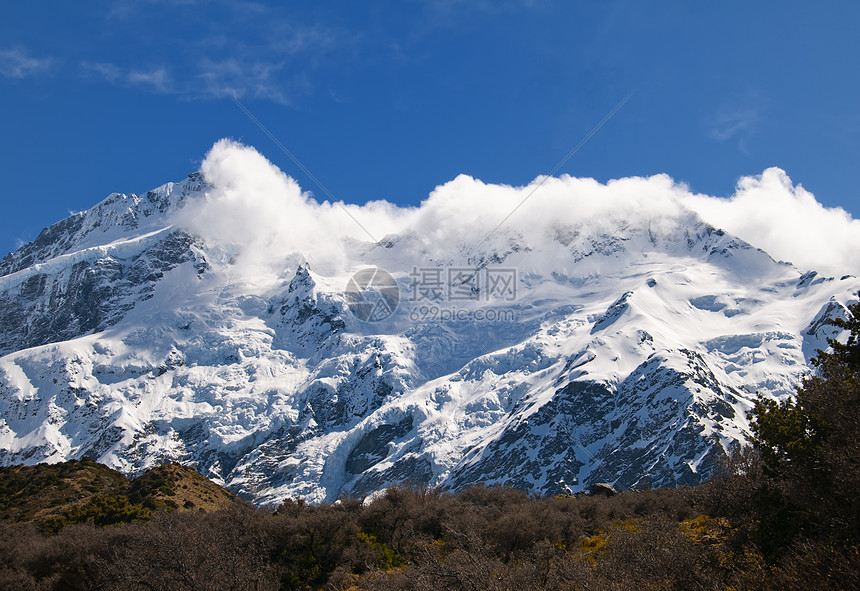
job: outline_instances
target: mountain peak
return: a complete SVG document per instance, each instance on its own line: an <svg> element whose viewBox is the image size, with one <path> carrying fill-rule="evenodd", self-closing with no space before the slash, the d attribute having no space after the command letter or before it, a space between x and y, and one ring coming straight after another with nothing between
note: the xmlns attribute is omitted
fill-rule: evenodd
<svg viewBox="0 0 860 591"><path fill-rule="evenodd" d="M534 210L517 211L527 222L495 227L485 213L521 200L523 188L492 186L464 177L437 189L420 209L392 212L380 205L353 211L361 229L335 205L316 202L256 153L219 144L217 156L201 172L141 195L117 194L52 226L3 261L0 299L0 464L65 460L90 456L132 475L169 460L190 466L256 503L276 503L289 495L329 502L344 493L363 495L403 481L457 489L477 483L506 484L550 494L605 481L622 490L647 477L654 487L693 483L708 478L731 445L748 442L747 412L757 394L783 400L808 373L810 352L838 334L826 320L838 316L860 287L857 277L827 278L801 272L679 206L669 188L625 180L622 199L598 183L566 178L547 180ZM361 314L355 303L385 300L386 315ZM638 193L643 189L660 192L656 205ZM366 240L365 226L384 240ZM595 194L614 198L594 205Z"/></svg>

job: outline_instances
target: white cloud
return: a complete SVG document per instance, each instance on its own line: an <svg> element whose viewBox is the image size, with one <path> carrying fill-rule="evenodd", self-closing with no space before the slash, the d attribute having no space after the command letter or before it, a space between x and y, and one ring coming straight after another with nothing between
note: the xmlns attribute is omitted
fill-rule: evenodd
<svg viewBox="0 0 860 591"><path fill-rule="evenodd" d="M12 49L0 50L0 75L11 78L24 78L40 74L47 71L53 66L54 60L47 58L35 58L30 56L28 52L20 48Z"/></svg>
<svg viewBox="0 0 860 591"><path fill-rule="evenodd" d="M143 69L124 68L112 63L94 62L83 62L79 65L87 76L96 75L111 83L136 87L142 87L160 94L167 94L177 92L172 83L170 73L163 67Z"/></svg>
<svg viewBox="0 0 860 591"><path fill-rule="evenodd" d="M171 7L182 6L192 6L199 3L198 0L114 0L106 14L107 17L122 20L129 19L139 15L142 11L151 10L159 5Z"/></svg>
<svg viewBox="0 0 860 591"><path fill-rule="evenodd" d="M198 95L214 98L223 98L227 90L239 98L250 97L259 98L286 105L290 104L289 98L284 92L285 83L279 79L284 63L272 63L260 61L244 61L234 58L220 61L204 60L198 65L198 78L202 81L202 85L195 85Z"/></svg>
<svg viewBox="0 0 860 591"><path fill-rule="evenodd" d="M97 75L110 82L115 82L125 78L124 72L117 66L113 64L107 63L82 62L80 65L86 74L91 75Z"/></svg>
<svg viewBox="0 0 860 591"><path fill-rule="evenodd" d="M492 248L515 236L534 249L548 254L538 262L549 269L564 259L557 240L558 230L617 233L620 226L644 226L666 235L700 218L768 252L774 259L791 261L802 270L814 269L836 275L860 271L860 223L842 210L825 208L800 186L794 186L783 171L772 167L758 177L742 177L735 195L728 199L693 194L666 175L624 178L603 184L589 178L549 178L529 197L542 178L522 188L488 183L463 175L435 189L419 207L401 207L380 200L359 206L319 202L252 148L227 140L216 143L203 162L202 171L213 187L204 206L197 204L183 211L178 221L222 248L225 255L237 255L244 273L275 273L289 256L299 252L320 272L340 273L356 263L356 254L371 247L365 228L376 238L392 235L412 237L403 247L412 249L416 265L458 259L481 242L510 212L527 199L486 246Z"/></svg>
<svg viewBox="0 0 860 591"><path fill-rule="evenodd" d="M133 70L129 71L126 77L127 81L132 85L148 87L154 91L160 93L171 93L173 90L169 74L165 68L161 67L147 70Z"/></svg>
<svg viewBox="0 0 860 591"><path fill-rule="evenodd" d="M84 76L101 78L109 83L129 87L136 87L159 94L175 94L190 100L225 98L226 90L239 98L261 99L289 106L293 94L306 92L308 83L299 75L288 80L283 76L284 64L257 60L246 61L234 58L219 61L205 59L194 65L194 72L186 76L174 76L166 67L140 68L131 68L105 62L83 62L79 64Z"/></svg>
<svg viewBox="0 0 860 591"><path fill-rule="evenodd" d="M746 96L725 105L719 109L710 121L710 137L721 142L736 140L738 149L745 154L750 154L749 141L763 121L763 113L765 102L757 93L751 93Z"/></svg>
<svg viewBox="0 0 860 591"><path fill-rule="evenodd" d="M338 269L345 263L342 240L351 236L357 237L362 230L331 204L316 202L303 192L297 183L274 166L255 150L227 140L221 140L214 145L201 166L201 171L214 188L208 195L206 204L195 204L179 213L178 223L205 237L208 242L222 245L226 256L241 253L239 260L246 273L263 272L279 265L285 257L295 252L305 253L319 265Z"/></svg>
<svg viewBox="0 0 860 591"><path fill-rule="evenodd" d="M698 195L685 195L684 203L696 211L702 218L766 251L774 257L791 262L802 269L814 269L836 274L860 271L860 220L855 220L843 209L825 207L800 185L794 186L785 172L778 168L768 168L760 176L740 178L735 195L727 199Z"/></svg>
<svg viewBox="0 0 860 591"><path fill-rule="evenodd" d="M750 133L755 126L759 118L757 111L751 108L748 107L731 111L721 111L714 119L711 131L711 136L720 141L726 141L733 137Z"/></svg>
<svg viewBox="0 0 860 591"><path fill-rule="evenodd" d="M229 2L222 0L124 0L116 5L107 17L124 22L142 15L162 14L187 23L189 28L207 31L206 36L183 35L171 42L174 49L167 57L161 47L153 48L152 55L160 55L169 68L147 68L138 63L119 65L102 63L84 64L84 68L115 84L139 86L153 92L175 94L187 100L223 99L227 91L240 98L258 99L288 106L309 91L311 75L328 53L355 43L355 35L325 23L300 21L289 8L276 4L241 1ZM225 14L230 16L217 18L213 14Z"/></svg>
<svg viewBox="0 0 860 591"><path fill-rule="evenodd" d="M139 36L134 33L137 45L135 56L150 56L144 59L115 60L117 52L103 53L59 59L34 57L24 48L0 49L0 76L20 79L53 71L57 75L103 81L115 85L160 94L171 94L187 100L225 99L225 90L240 98L259 99L287 106L311 92L316 71L323 66L326 56L335 51L355 50L361 35L327 23L299 21L289 7L255 2L214 0L122 0L103 13L106 27L117 29L114 34L136 26L134 18L169 18L191 29L206 31L206 35L182 35L171 38L168 49L161 34ZM71 66L60 71L55 66L62 61ZM215 13L226 13L229 18L215 18ZM68 48L71 56L76 48ZM208 5L218 9L208 11Z"/></svg>

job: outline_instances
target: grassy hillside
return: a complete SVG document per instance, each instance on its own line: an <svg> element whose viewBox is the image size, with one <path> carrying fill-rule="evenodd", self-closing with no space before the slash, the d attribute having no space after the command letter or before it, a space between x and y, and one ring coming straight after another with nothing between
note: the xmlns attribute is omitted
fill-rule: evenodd
<svg viewBox="0 0 860 591"><path fill-rule="evenodd" d="M57 464L44 464L29 466L0 467L0 521L17 523L31 522L55 532L65 525L75 523L89 523L104 525L148 519L154 511L194 510L212 511L226 508L239 501L236 497L191 469L177 464L167 464L150 470L131 481L118 471L85 458Z"/></svg>
<svg viewBox="0 0 860 591"><path fill-rule="evenodd" d="M213 511L227 508L238 501L237 497L190 468L174 463L170 463L151 469L132 481L128 490L128 497L130 501L169 509Z"/></svg>

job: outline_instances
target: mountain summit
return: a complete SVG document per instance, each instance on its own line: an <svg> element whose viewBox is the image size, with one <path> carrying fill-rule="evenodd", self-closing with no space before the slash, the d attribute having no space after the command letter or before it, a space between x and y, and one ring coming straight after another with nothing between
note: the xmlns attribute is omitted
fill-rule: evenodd
<svg viewBox="0 0 860 591"><path fill-rule="evenodd" d="M486 185L464 175L437 189L419 208L401 209L381 201L361 207L317 201L250 148L219 141L196 174L140 196L113 194L93 208L56 223L0 263L0 464L58 462L88 456L130 475L169 461L190 465L233 492L258 503L275 503L289 496L330 502L343 493L365 495L402 481L458 489L476 483L503 484L548 494L575 492L604 481L618 489L698 483L712 474L721 457L748 438L746 412L757 395L784 399L809 371L809 359L838 332L827 320L843 316L860 281L849 274L835 279L797 268L714 226L683 204L683 190L666 177L624 179L603 185L589 179L539 179L527 188ZM510 223L497 223L513 210Z"/></svg>

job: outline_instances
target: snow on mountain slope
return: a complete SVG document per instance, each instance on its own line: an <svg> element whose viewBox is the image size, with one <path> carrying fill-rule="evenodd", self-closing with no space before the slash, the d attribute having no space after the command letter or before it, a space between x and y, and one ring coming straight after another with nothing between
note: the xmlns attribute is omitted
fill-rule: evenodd
<svg viewBox="0 0 860 591"><path fill-rule="evenodd" d="M173 228L168 218L180 208L188 195L200 193L205 185L201 174L193 174L180 183L168 183L144 196L113 194L90 210L76 214L43 230L37 239L5 257L0 264L0 354L99 331L117 322L136 302L151 297L155 284L165 272L188 260L194 260L199 271L205 266L205 260L189 234L180 228Z"/></svg>
<svg viewBox="0 0 860 591"><path fill-rule="evenodd" d="M481 481L552 493L580 490L599 480L619 486L691 484L709 476L726 450L747 440L747 412L756 396L788 397L809 368L809 358L837 333L827 320L844 314L860 283L853 275L835 279L801 271L708 224L682 205L684 191L664 178L622 180L606 186L584 179L549 179L521 222L494 231L486 211L509 211L529 189L484 185L463 176L440 188L419 208L403 211L383 203L347 207L360 226L335 205L317 202L252 150L223 142L214 147L199 173L141 196L116 195L43 231L39 238L3 259L0 298L0 463L11 464L90 457L132 474L170 459L190 464L228 488L259 503L275 503L289 495L330 502L342 493L367 494L392 483L406 481L457 488ZM379 266L395 280L400 302L392 315L370 323L355 316L347 286L355 271Z"/></svg>

